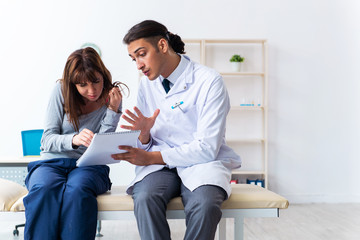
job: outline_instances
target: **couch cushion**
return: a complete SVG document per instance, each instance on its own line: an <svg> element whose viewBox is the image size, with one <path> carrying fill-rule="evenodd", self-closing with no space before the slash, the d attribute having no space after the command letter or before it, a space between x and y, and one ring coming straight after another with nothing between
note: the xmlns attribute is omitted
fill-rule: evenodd
<svg viewBox="0 0 360 240"><path fill-rule="evenodd" d="M278 208L283 209L288 207L289 203L285 198L273 192L259 186L247 184L233 184L232 187L232 193L229 199L222 204L222 209L235 209L268 208ZM134 208L133 198L125 193L126 187L124 186L113 186L111 191L109 191L97 197L99 211L132 211ZM24 209L22 198L27 194L27 190L18 184L5 180L8 182L4 185L13 186L15 187L7 190L6 190L1 182L0 189L0 195L8 192L14 197L8 196L8 198L14 200L9 200L5 211L23 211ZM180 210L184 209L180 196L176 198L172 199L168 205L168 210ZM20 190L17 196L14 195L14 188ZM5 181L2 178L1 181Z"/></svg>
<svg viewBox="0 0 360 240"><path fill-rule="evenodd" d="M22 197L26 195L27 193L28 192L26 188L17 183L4 179L0 178L0 211L9 211L14 203Z"/></svg>
<svg viewBox="0 0 360 240"><path fill-rule="evenodd" d="M262 187L256 185L246 184L232 184L232 193L229 199L225 201L222 205L222 209L235 209L252 208L250 209L257 208L274 208L285 209L288 207L289 203L287 199L273 192Z"/></svg>
<svg viewBox="0 0 360 240"><path fill-rule="evenodd" d="M232 187L232 193L229 199L225 201L222 205L222 209L235 209L258 208L278 208L282 209L287 208L289 204L287 200L283 197L273 192L259 186L247 184L233 184ZM125 189L126 191L126 186L114 186L111 191L110 191L97 197L98 203L98 209L101 211L109 211L113 210L118 211L126 211L133 210L134 208L132 197L126 194ZM180 196L171 200L168 205L168 210L180 210L184 209Z"/></svg>
<svg viewBox="0 0 360 240"><path fill-rule="evenodd" d="M21 211L25 211L25 206L24 208L23 200L26 195L23 196L16 201L12 206L10 210L10 211L17 212Z"/></svg>

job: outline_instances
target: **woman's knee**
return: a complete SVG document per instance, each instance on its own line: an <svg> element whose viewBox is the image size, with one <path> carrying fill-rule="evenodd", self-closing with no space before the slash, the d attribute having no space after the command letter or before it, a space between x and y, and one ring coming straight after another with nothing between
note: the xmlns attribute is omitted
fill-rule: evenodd
<svg viewBox="0 0 360 240"><path fill-rule="evenodd" d="M41 191L42 192L50 195L54 192L60 191L63 187L63 183L59 182L47 181L44 178L44 180L33 182L32 181L31 187L29 190L29 192L37 192Z"/></svg>
<svg viewBox="0 0 360 240"><path fill-rule="evenodd" d="M100 169L92 168L85 168L84 169L80 168L74 169L70 174L66 183L66 192L81 193L85 193L97 195L101 194L109 190L111 186L111 183L106 168L98 168Z"/></svg>

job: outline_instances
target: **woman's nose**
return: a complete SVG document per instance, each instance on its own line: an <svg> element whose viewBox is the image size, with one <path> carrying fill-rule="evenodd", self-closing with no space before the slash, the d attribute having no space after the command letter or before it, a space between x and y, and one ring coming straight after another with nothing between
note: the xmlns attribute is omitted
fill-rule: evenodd
<svg viewBox="0 0 360 240"><path fill-rule="evenodd" d="M96 91L96 89L94 85L93 84L89 84L89 89L87 90L91 93L95 93Z"/></svg>

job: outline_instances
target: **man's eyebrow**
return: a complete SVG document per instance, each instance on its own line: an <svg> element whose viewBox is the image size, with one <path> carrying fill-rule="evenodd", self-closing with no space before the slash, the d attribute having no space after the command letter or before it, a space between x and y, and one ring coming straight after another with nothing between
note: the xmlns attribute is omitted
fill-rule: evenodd
<svg viewBox="0 0 360 240"><path fill-rule="evenodd" d="M145 47L140 47L138 48L133 52L136 53L140 50L144 48Z"/></svg>
<svg viewBox="0 0 360 240"><path fill-rule="evenodd" d="M144 48L145 47L141 47L137 48L134 52L135 55L139 50L140 50ZM132 54L131 53L127 54L131 57L132 57Z"/></svg>

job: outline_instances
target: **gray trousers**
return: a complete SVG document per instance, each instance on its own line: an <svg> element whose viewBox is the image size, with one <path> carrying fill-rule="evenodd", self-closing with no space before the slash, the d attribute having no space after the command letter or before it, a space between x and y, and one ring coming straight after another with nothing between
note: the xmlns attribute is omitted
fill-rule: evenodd
<svg viewBox="0 0 360 240"><path fill-rule="evenodd" d="M207 240L214 239L217 226L221 218L222 213L220 208L222 203L226 198L227 194L222 188L212 185L205 185L198 188L192 192L183 185L177 173L176 169L171 169L165 168L161 170L150 174L141 181L135 184L132 196L134 200L135 210L134 210L140 236L142 240L165 240L170 239L170 231L168 223L166 219L166 210L168 202L174 197L181 196L185 208L186 220L186 227L185 240Z"/></svg>

